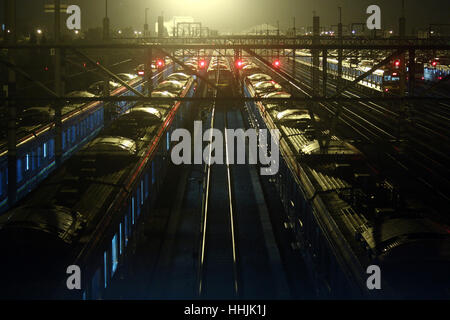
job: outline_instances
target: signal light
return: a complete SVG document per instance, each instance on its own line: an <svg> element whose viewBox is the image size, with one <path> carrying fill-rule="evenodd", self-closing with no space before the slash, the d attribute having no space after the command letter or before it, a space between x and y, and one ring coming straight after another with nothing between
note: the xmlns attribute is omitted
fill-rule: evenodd
<svg viewBox="0 0 450 320"><path fill-rule="evenodd" d="M244 64L242 60L241 59L237 59L239 60L236 60L235 64L237 69L242 69L242 68Z"/></svg>
<svg viewBox="0 0 450 320"><path fill-rule="evenodd" d="M432 66L435 67L436 67L438 63L435 59L433 62L432 60Z"/></svg>
<svg viewBox="0 0 450 320"><path fill-rule="evenodd" d="M397 60L394 61L394 66L398 68L399 66L400 68L400 65L401 61L397 59Z"/></svg>
<svg viewBox="0 0 450 320"><path fill-rule="evenodd" d="M200 60L199 63L199 67L200 69L204 69L206 66L206 61L204 60Z"/></svg>
<svg viewBox="0 0 450 320"><path fill-rule="evenodd" d="M164 61L160 59L158 60L157 60L156 64L158 68L160 68L164 66Z"/></svg>
<svg viewBox="0 0 450 320"><path fill-rule="evenodd" d="M273 63L273 67L278 68L281 66L281 63L279 59L276 59Z"/></svg>

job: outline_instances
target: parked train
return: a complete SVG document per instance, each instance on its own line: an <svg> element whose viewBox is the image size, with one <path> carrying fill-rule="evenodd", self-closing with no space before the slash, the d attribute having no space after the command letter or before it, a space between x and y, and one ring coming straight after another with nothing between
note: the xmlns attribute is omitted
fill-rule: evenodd
<svg viewBox="0 0 450 320"><path fill-rule="evenodd" d="M317 135L321 135L326 128L318 116L315 120L317 131L306 107L292 102L266 103L260 102L246 102L251 126L262 129L278 129L280 133L280 170L270 179L275 185L288 218L286 225L292 232L293 248L299 252L306 263L318 297L338 299L347 298L393 298L426 298L449 299L450 292L450 227L439 224L428 216L428 209L405 197L399 193L395 183L388 178L380 176L360 151L351 144L333 136L327 149L320 148ZM246 97L290 98L290 94L284 91L274 82L271 90L260 91L261 82L271 81L271 76L260 71L242 80ZM374 283L369 278L374 271L373 266L380 268L381 289L370 287Z"/></svg>
<svg viewBox="0 0 450 320"><path fill-rule="evenodd" d="M378 91L386 93L399 93L400 89L400 77L398 71L389 65L390 66L385 66L378 69L364 79L359 82L359 85ZM357 66L348 61L343 61L342 66L342 78L351 81L355 79L372 68L374 62L368 61L362 61ZM336 76L338 75L338 59L328 58L327 61L327 65L329 74ZM312 59L310 54L305 52L300 51L297 56L296 61L309 66L312 64ZM319 60L321 71L323 66L323 65L321 56Z"/></svg>
<svg viewBox="0 0 450 320"><path fill-rule="evenodd" d="M156 198L165 175L170 158L169 154L171 146L170 135L173 130L183 125L183 121L191 114L192 104L177 102L172 104L137 104L102 130L99 135L77 152L14 208L0 217L0 245L2 253L2 262L0 266L1 290L0 295L6 298L57 299L101 299L125 258L140 218ZM81 290L69 290L66 283L69 276L66 271L71 264L81 268ZM179 97L193 96L197 83L194 77L187 77L182 88L167 88ZM158 85L155 90L159 90L168 86ZM182 79L179 74L172 78Z"/></svg>
<svg viewBox="0 0 450 320"><path fill-rule="evenodd" d="M19 122L17 150L17 186L16 199L20 199L36 187L55 167L55 125L53 121L54 111L49 107L31 108L25 111ZM63 160L67 158L87 142L97 135L103 127L104 123L117 116L124 113L134 103L126 102L118 102L114 111L110 106L105 111L103 101L84 104L68 104L62 108L62 138ZM7 141L3 139L0 143L0 214L8 210L8 158ZM102 83L97 83L90 87L91 92L82 91L68 94L68 96L85 97L94 97L98 86L102 87ZM111 96L126 96L135 94L125 87L115 84L111 92ZM142 90L143 82L143 77L132 77L127 83L137 90ZM164 70L158 73L152 78L156 87L159 77L166 77L173 69L173 63ZM108 119L104 119L105 113ZM120 75L126 79L124 74Z"/></svg>
<svg viewBox="0 0 450 320"><path fill-rule="evenodd" d="M424 80L430 82L436 82L441 80L450 75L450 66L448 60L446 62L443 58L441 62L438 58L432 61L432 62L425 64L424 73ZM446 63L448 64L443 64Z"/></svg>

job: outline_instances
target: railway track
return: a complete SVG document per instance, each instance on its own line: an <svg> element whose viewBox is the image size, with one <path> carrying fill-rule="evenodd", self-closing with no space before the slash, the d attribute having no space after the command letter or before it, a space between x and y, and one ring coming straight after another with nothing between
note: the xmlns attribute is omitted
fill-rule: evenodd
<svg viewBox="0 0 450 320"><path fill-rule="evenodd" d="M446 201L450 199L441 188L450 185L448 178L450 172L446 164L449 159L448 155L442 148L442 144L435 142L448 140L448 126L441 121L446 119L446 115L440 104L438 108L431 104L426 104L413 116L415 121L408 124L411 131L408 136L409 140L407 151L410 157L401 157L394 152L389 152L388 157L409 173L420 171L417 181L440 198ZM364 139L373 143L385 141L400 141L399 137L394 133L398 131L398 124L395 120L399 117L399 113L394 106L372 103L361 102L357 104L344 106L341 115L341 122L353 130ZM309 84L311 80L310 67L296 65L297 80L303 85L302 91L308 96L312 90ZM342 95L349 97L367 97L368 95L358 89L347 91ZM324 110L332 114L336 113L337 104L319 104ZM328 84L328 94L334 94L336 86L330 78ZM436 110L440 112L431 112Z"/></svg>
<svg viewBox="0 0 450 320"><path fill-rule="evenodd" d="M209 161L205 163L204 172L201 224L201 236L198 267L197 295L202 298L213 299L233 299L237 298L252 299L267 299L286 298L290 296L290 291L285 276L284 267L273 234L268 211L257 174L256 165L239 165L234 161L235 156L228 153L231 143L228 136L224 133L223 153L224 157L223 164L214 164ZM226 102L217 100L211 110L206 129L213 128L225 133L225 130L245 129L244 117L241 106L230 105ZM237 95L231 88L216 92L216 97ZM210 145L205 147L210 160L216 151ZM214 138L210 134L209 141Z"/></svg>
<svg viewBox="0 0 450 320"><path fill-rule="evenodd" d="M233 207L233 186L228 155L227 138L222 153L226 156L224 165L215 165L211 163L214 151L211 144L207 147L208 161L205 166L203 190L201 232L202 232L200 248L198 278L198 296L203 297L225 298L238 297L240 293L239 276L238 272L239 266L237 241L235 230L235 213ZM212 108L208 123L210 129L218 129L224 132L227 127L227 107L225 103L216 101ZM220 97L224 92L214 92L216 98ZM213 141L212 131L208 141Z"/></svg>

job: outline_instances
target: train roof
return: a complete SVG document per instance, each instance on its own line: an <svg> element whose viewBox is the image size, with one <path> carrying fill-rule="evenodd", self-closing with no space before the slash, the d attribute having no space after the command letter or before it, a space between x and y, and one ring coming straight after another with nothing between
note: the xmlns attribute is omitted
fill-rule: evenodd
<svg viewBox="0 0 450 320"><path fill-rule="evenodd" d="M82 149L83 154L93 153L93 152L97 155L104 154L116 155L120 154L123 155L135 155L137 148L135 141L124 137L116 136L107 136L105 137L100 137L95 139Z"/></svg>
<svg viewBox="0 0 450 320"><path fill-rule="evenodd" d="M61 206L50 206L47 207L43 206L36 207L30 206L25 206L19 207L1 216L0 217L0 232L1 232L7 229L29 229L38 231L53 235L66 243L70 243L78 236L79 232L83 227L86 221L83 218L81 214L65 207Z"/></svg>

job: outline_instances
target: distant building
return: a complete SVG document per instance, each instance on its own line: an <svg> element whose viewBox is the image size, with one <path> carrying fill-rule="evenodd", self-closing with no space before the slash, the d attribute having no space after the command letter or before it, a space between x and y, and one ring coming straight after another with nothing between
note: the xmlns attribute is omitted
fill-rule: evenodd
<svg viewBox="0 0 450 320"><path fill-rule="evenodd" d="M173 37L177 35L176 34L177 23L181 23L185 22L188 23L192 23L194 22L194 18L189 16L174 16L172 19L165 21L164 20L165 36ZM155 29L158 34L158 25L156 22L155 27Z"/></svg>

